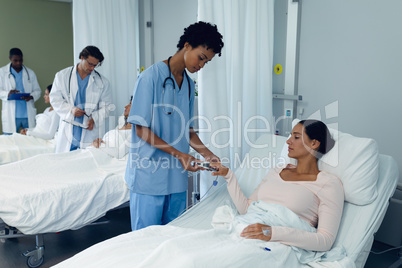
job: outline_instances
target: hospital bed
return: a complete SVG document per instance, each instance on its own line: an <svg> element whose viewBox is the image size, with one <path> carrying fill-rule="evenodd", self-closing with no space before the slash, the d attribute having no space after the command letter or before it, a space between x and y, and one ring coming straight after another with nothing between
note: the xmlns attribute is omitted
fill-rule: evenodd
<svg viewBox="0 0 402 268"><path fill-rule="evenodd" d="M127 203L129 199L129 192L124 180L127 159L118 159L111 157L101 149L93 148L58 154L43 154L31 157L31 158L0 166L0 239L14 238L29 235L36 235L36 249L23 253L27 258L28 267L37 267L42 264L44 255L43 234L68 230L75 230L92 223L105 215L107 211L114 209Z"/></svg>
<svg viewBox="0 0 402 268"><path fill-rule="evenodd" d="M239 267L364 267L371 248L374 236L380 225L388 206L389 199L394 192L399 174L397 164L392 157L379 154L375 140L355 137L335 130L330 130L336 141L335 147L319 163L320 169L330 171L342 179L345 192L344 210L340 227L333 249L338 249L344 254L335 261L318 260L305 264L299 263L290 247L274 242L267 242L271 250L267 252L260 247L247 251L242 244L250 241L236 241L223 244L223 236L211 226L218 210L223 207L234 207L226 188L226 183L219 180L218 188L179 218L165 226L151 226L141 230L120 235L97 244L60 263L54 267L108 267L112 265L118 267L226 267L230 266ZM267 172L266 164L281 165L290 160L286 157L287 147L285 137L267 134L260 137L255 144L267 145L267 148L252 148L247 156L251 161L236 169L237 178L244 193L249 196ZM279 246L289 248L288 252Z"/></svg>
<svg viewBox="0 0 402 268"><path fill-rule="evenodd" d="M50 153L55 153L55 139L50 140L46 140L32 136L28 136L19 134L14 134L12 135L0 135L0 165L6 164L31 157L39 154Z"/></svg>

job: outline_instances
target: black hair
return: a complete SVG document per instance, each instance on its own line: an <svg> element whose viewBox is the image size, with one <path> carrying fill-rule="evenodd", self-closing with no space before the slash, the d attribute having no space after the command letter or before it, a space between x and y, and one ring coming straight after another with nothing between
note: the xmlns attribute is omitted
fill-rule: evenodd
<svg viewBox="0 0 402 268"><path fill-rule="evenodd" d="M320 145L317 151L317 158L321 157L333 148L335 144L335 140L332 138L328 128L327 127L324 123L318 120L308 119L310 120L302 120L298 123L303 125L304 126L304 130L308 137L312 140L314 139L320 142Z"/></svg>
<svg viewBox="0 0 402 268"><path fill-rule="evenodd" d="M193 24L184 29L184 33L181 37L177 45L178 50L181 50L187 41L193 48L200 46L204 46L208 49L212 49L217 56L221 56L221 51L224 45L222 40L223 36L218 32L217 26L203 21L198 22Z"/></svg>
<svg viewBox="0 0 402 268"><path fill-rule="evenodd" d="M85 60L86 59L90 56L94 57L94 58L98 59L100 64L103 62L104 58L103 54L101 52L97 47L93 46L87 46L81 51L79 55L79 58L80 60L82 56Z"/></svg>
<svg viewBox="0 0 402 268"><path fill-rule="evenodd" d="M9 56L10 58L15 55L17 56L21 56L22 58L23 54L22 51L18 48L11 48L9 54Z"/></svg>
<svg viewBox="0 0 402 268"><path fill-rule="evenodd" d="M48 85L46 88L49 92L50 93L52 88L52 84Z"/></svg>

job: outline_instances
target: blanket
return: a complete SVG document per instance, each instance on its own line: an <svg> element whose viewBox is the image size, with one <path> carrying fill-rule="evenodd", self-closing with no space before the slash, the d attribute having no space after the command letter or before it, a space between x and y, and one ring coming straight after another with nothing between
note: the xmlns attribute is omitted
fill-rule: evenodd
<svg viewBox="0 0 402 268"><path fill-rule="evenodd" d="M129 191L124 180L126 162L115 159L98 149L94 148L58 154L44 154L6 165L0 166L0 217L5 223L18 229L25 234L35 234L60 231L80 228L103 216L109 210L120 205L129 200Z"/></svg>
<svg viewBox="0 0 402 268"><path fill-rule="evenodd" d="M218 209L212 224L217 228L206 230L179 227L170 225L162 226L151 226L143 229L118 236L100 243L55 266L59 268L68 267L108 267L112 266L119 267L306 267L310 266L299 261L300 257L292 247L275 242L267 242L259 240L241 238L239 234L244 226L263 219L274 217L268 221L280 221L284 223L298 224L294 217L288 220L286 217L290 214L288 210L275 207L276 211L269 216L261 215L262 209L266 209L265 205L259 206L255 204L255 211L244 216L237 216L225 209ZM346 267L333 262L326 267ZM223 223L222 219L229 220L232 215L231 224ZM310 256L302 253L303 258ZM305 226L301 228L313 228Z"/></svg>
<svg viewBox="0 0 402 268"><path fill-rule="evenodd" d="M51 153L55 151L55 140L46 140L38 138L31 136L27 136L19 134L14 134L12 135L0 135L0 164L4 164L27 158L36 155L46 153Z"/></svg>

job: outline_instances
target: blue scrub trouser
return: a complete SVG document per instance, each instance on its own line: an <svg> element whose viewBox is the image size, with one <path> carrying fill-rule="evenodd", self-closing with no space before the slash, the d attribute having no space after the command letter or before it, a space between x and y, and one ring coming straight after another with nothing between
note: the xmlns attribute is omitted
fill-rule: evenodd
<svg viewBox="0 0 402 268"><path fill-rule="evenodd" d="M73 136L71 144L70 151L72 151L76 150L80 148L80 144L82 133L82 128L77 126L73 126ZM80 123L82 123L81 121Z"/></svg>
<svg viewBox="0 0 402 268"><path fill-rule="evenodd" d="M24 129L28 128L29 126L28 122L28 118L17 118L15 119L16 125L16 132L18 133L19 128L22 127Z"/></svg>
<svg viewBox="0 0 402 268"><path fill-rule="evenodd" d="M186 206L187 192L168 194L170 195L146 195L142 194L134 193L130 191L130 210L132 231L147 227L151 225L163 225L168 223L176 218L185 210Z"/></svg>

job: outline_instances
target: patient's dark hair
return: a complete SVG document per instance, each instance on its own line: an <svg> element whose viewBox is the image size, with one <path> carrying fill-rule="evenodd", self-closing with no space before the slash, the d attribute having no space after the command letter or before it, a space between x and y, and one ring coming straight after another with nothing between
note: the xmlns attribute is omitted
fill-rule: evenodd
<svg viewBox="0 0 402 268"><path fill-rule="evenodd" d="M203 21L198 22L193 24L184 29L184 33L181 37L177 45L178 50L181 50L187 41L193 48L200 46L204 46L208 49L212 49L217 56L221 56L221 51L224 45L222 40L223 36L218 32L217 26Z"/></svg>
<svg viewBox="0 0 402 268"><path fill-rule="evenodd" d="M48 88L46 88L49 92L50 93L52 88L52 84L51 84L46 87Z"/></svg>
<svg viewBox="0 0 402 268"><path fill-rule="evenodd" d="M317 158L321 157L333 148L335 144L335 140L332 138L330 133L326 125L322 122L318 120L313 120L311 119L307 120L303 120L298 123L304 125L304 130L308 137L313 140L314 139L320 142L320 145L317 151Z"/></svg>
<svg viewBox="0 0 402 268"><path fill-rule="evenodd" d="M94 57L94 58L98 59L100 64L103 62L104 58L104 57L101 51L97 47L93 46L87 46L81 51L79 55L79 58L80 60L82 56L85 60L86 59L90 56Z"/></svg>

